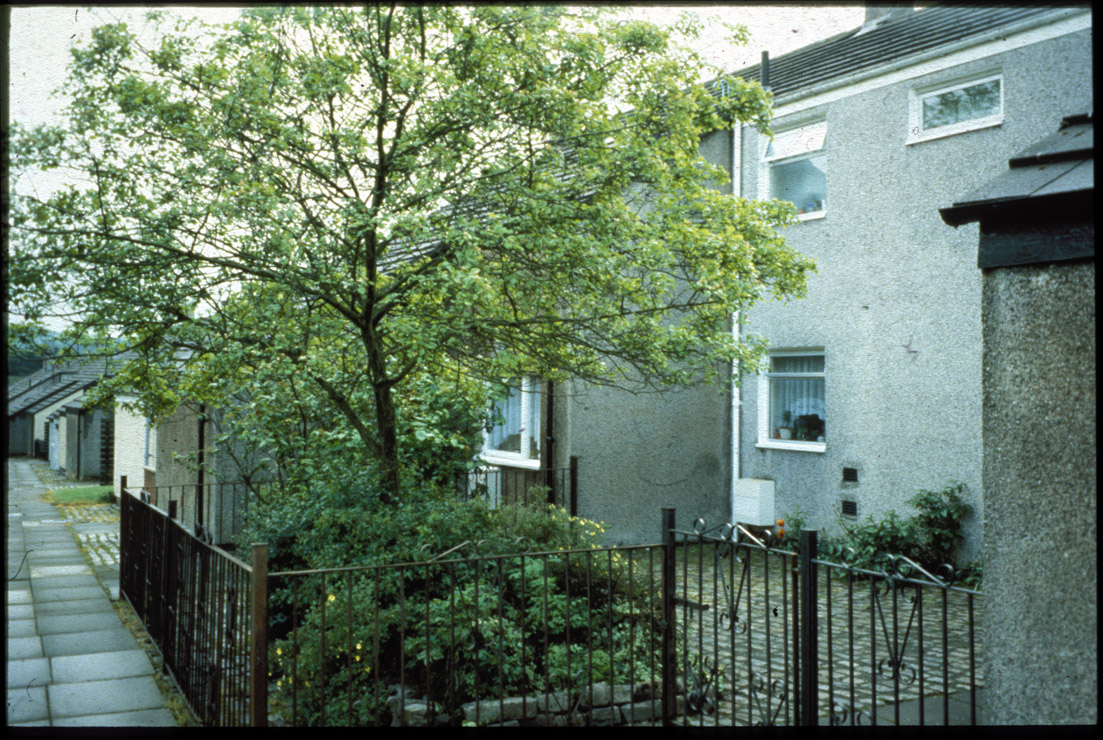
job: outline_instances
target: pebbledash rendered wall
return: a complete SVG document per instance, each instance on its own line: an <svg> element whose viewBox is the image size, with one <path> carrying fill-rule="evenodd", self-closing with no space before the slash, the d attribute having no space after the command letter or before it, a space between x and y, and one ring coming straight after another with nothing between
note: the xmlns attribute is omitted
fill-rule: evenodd
<svg viewBox="0 0 1103 740"><path fill-rule="evenodd" d="M602 522L608 542L637 544L661 541L661 508L675 507L679 523L689 527L695 518L703 517L710 526L726 522L730 516L731 446L730 396L727 384L705 384L637 394L624 390L586 385L578 382L555 385L555 410L553 418L554 466L565 467L571 454L578 457L579 516ZM704 137L700 149L707 160L731 170L731 132L719 131ZM731 193L730 182L717 185L722 192Z"/></svg>
<svg viewBox="0 0 1103 740"><path fill-rule="evenodd" d="M774 302L757 307L744 317L743 332L764 335L775 349L822 349L825 356L826 450L821 453L760 448L757 411L763 380L747 376L741 385L740 477L775 480L777 515L805 513L810 527L838 532L843 499L857 503L857 519L910 510L905 501L922 489L939 489L951 481L965 482L975 514L967 524L963 559L978 557L983 517L981 407L981 277L975 267L977 224L950 231L940 219L938 208L1002 173L1012 155L1056 129L1064 116L1092 109L1090 29L826 102L787 116L783 100L774 129L826 119L827 188L825 217L787 227L785 237L795 249L818 262L805 299L784 304ZM1004 117L1002 125L907 145L909 92L915 87L955 81L996 70L1003 75ZM758 192L761 141L747 130L742 147L742 192L751 198ZM843 467L857 469L858 483L843 482Z"/></svg>
<svg viewBox="0 0 1103 740"><path fill-rule="evenodd" d="M1095 261L1088 262L1006 267L985 271L983 298L985 326L985 477L992 521L985 531L985 592L992 606L986 610L985 632L1001 637L985 654L985 679L989 713L1005 724L1094 724L1098 721L1097 424L1095 374Z"/></svg>

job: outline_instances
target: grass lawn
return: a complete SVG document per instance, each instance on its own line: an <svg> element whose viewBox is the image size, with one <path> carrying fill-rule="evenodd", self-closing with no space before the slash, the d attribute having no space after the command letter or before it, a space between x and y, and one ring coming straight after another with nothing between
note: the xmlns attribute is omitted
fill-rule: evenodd
<svg viewBox="0 0 1103 740"><path fill-rule="evenodd" d="M86 486L67 488L49 489L41 498L51 504L69 506L113 504L115 499L112 485L101 485L99 486Z"/></svg>

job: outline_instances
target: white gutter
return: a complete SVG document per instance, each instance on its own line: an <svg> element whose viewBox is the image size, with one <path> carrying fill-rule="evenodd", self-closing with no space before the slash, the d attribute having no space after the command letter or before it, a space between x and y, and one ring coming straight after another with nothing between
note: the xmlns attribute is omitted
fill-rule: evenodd
<svg viewBox="0 0 1103 740"><path fill-rule="evenodd" d="M731 463L730 504L730 518L734 521L736 485L741 475L740 439L741 405L740 389L738 385L739 373L739 362L733 359L732 364L730 420L731 426L731 444L730 457ZM742 126L737 120L732 128L732 141L731 164L732 197L740 197L742 193L741 149L742 143ZM740 335L739 313L734 311L731 318L733 338L738 342Z"/></svg>
<svg viewBox="0 0 1103 740"><path fill-rule="evenodd" d="M1084 8L1073 8L1060 11L1056 14L1025 20L1020 23L1002 27L952 43L845 76L832 79L788 95L775 105L774 114L776 118L874 89L1044 41L1092 28L1091 10Z"/></svg>

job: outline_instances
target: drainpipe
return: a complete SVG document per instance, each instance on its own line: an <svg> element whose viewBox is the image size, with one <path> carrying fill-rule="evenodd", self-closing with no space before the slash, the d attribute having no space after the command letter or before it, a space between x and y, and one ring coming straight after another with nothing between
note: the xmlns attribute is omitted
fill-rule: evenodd
<svg viewBox="0 0 1103 740"><path fill-rule="evenodd" d="M77 411L76 426L76 443L75 458L76 462L75 467L75 480L81 480L81 470L82 466L81 453L81 448L82 426L81 422L83 418L83 408Z"/></svg>
<svg viewBox="0 0 1103 740"><path fill-rule="evenodd" d="M542 420L545 431L544 438L544 449L542 453L545 479L544 483L548 488L548 503L556 503L555 496L556 492L554 466L554 397L554 384L550 381L546 381L546 421Z"/></svg>
<svg viewBox="0 0 1103 740"><path fill-rule="evenodd" d="M197 444L198 448L197 459L198 468L197 475L196 524L196 532L202 532L204 519L203 515L204 505L204 487L205 479L204 468L205 456L204 452L205 444L205 404L200 404L198 418L198 439Z"/></svg>
<svg viewBox="0 0 1103 740"><path fill-rule="evenodd" d="M731 457L730 510L733 514L737 481L741 476L740 430L741 418L741 402L740 389L737 382L739 378L739 366L737 360L732 360L731 397L730 419L731 425ZM737 120L732 127L731 171L733 197L742 197L742 160L741 156L742 138L742 126ZM731 318L733 338L738 342L740 335L739 313L734 311ZM766 66L766 55L764 51L764 70Z"/></svg>

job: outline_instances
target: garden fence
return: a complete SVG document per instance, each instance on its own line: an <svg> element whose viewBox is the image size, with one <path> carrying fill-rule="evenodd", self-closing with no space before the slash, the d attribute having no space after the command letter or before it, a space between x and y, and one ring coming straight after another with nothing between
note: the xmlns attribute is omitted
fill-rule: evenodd
<svg viewBox="0 0 1103 740"><path fill-rule="evenodd" d="M209 725L372 726L596 725L975 724L981 721L979 594L897 557L879 572L818 559L815 531L803 531L800 553L781 550L737 524L708 530L699 519L689 530L676 528L673 509L664 510L661 542L608 548L583 545L555 551L485 552L486 544L467 542L419 562L268 573L266 546L257 545L248 564L192 536L166 513L124 492L122 591L138 613L197 716Z"/></svg>

